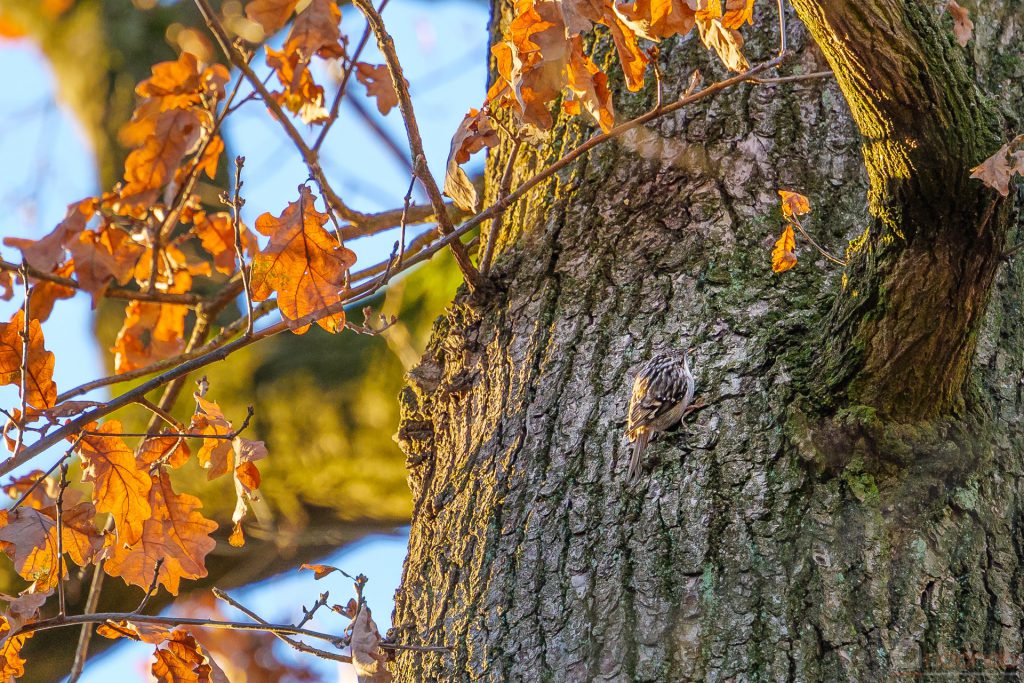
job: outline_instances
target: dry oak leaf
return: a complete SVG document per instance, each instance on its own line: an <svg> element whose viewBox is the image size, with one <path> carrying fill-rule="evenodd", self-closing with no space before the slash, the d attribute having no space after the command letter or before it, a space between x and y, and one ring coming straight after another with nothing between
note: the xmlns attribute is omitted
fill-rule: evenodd
<svg viewBox="0 0 1024 683"><path fill-rule="evenodd" d="M204 96L220 99L224 96L224 87L230 79L230 74L224 65L214 64L200 72L196 56L189 52L182 52L176 61L168 61L155 64L152 68L152 76L138 84L135 91L139 96L157 101L161 111L172 109L185 109L204 105Z"/></svg>
<svg viewBox="0 0 1024 683"><path fill-rule="evenodd" d="M328 120L330 115L324 104L324 89L315 83L308 68L308 64L299 54L272 50L269 46L265 46L267 65L277 73L278 79L284 87L284 91L271 93L275 100L284 108L299 116L304 124L321 124Z"/></svg>
<svg viewBox="0 0 1024 683"><path fill-rule="evenodd" d="M300 12L294 22L283 47L286 53L298 53L307 62L315 55L325 58L341 58L344 54L339 26L342 14L334 0L312 0L307 7Z"/></svg>
<svg viewBox="0 0 1024 683"><path fill-rule="evenodd" d="M794 252L795 248L795 238L793 229L791 224L787 224L782 233L776 242L772 252L772 268L774 273L781 273L790 269L796 265L797 259Z"/></svg>
<svg viewBox="0 0 1024 683"><path fill-rule="evenodd" d="M158 624L132 622L125 620L108 621L97 627L97 634L110 639L125 637L132 640L157 645L172 637L171 631L167 626Z"/></svg>
<svg viewBox="0 0 1024 683"><path fill-rule="evenodd" d="M474 153L486 147L493 148L499 143L498 134L491 125L486 111L471 108L460 124L451 142L444 185L444 193L453 199L457 206L468 211L475 211L479 201L475 187L461 166Z"/></svg>
<svg viewBox="0 0 1024 683"><path fill-rule="evenodd" d="M695 25L695 10L684 0L636 0L632 2L616 2L613 7L616 13L637 36L656 41L676 35L687 35Z"/></svg>
<svg viewBox="0 0 1024 683"><path fill-rule="evenodd" d="M75 292L74 288L58 283L47 280L39 280L32 286L29 304L29 318L45 322L52 313L56 300L61 299L68 299L74 296ZM74 263L69 261L53 271L54 275L70 279L74 272Z"/></svg>
<svg viewBox="0 0 1024 683"><path fill-rule="evenodd" d="M352 664L355 669L360 682L373 683L388 683L392 680L392 676L386 667L387 656L380 649L381 638L368 606L364 603L360 606L357 614L351 625L352 634L350 642L352 657Z"/></svg>
<svg viewBox="0 0 1024 683"><path fill-rule="evenodd" d="M121 437L104 435L122 432L120 421L110 420L96 428L90 427L90 431L99 433L88 434L82 438L79 447L84 482L94 483L93 501L98 512L110 512L114 517L118 546L137 544L142 536L144 523L155 513L150 504L151 479Z"/></svg>
<svg viewBox="0 0 1024 683"><path fill-rule="evenodd" d="M25 591L14 597L0 594L0 598L9 604L4 616L7 624L12 631L16 631L26 624L35 621L40 609L52 593L48 592L39 592ZM0 640L6 640L6 635L0 636Z"/></svg>
<svg viewBox="0 0 1024 683"><path fill-rule="evenodd" d="M278 31L287 23L299 0L251 0L245 7L246 16L262 26L266 35L269 36Z"/></svg>
<svg viewBox="0 0 1024 683"><path fill-rule="evenodd" d="M741 52L744 42L742 36L737 30L726 27L720 19L711 19L701 18L699 13L696 20L698 32L705 47L715 50L724 64L729 70L739 73L749 69L749 63Z"/></svg>
<svg viewBox="0 0 1024 683"><path fill-rule="evenodd" d="M151 517L145 520L139 542L130 546L117 542L108 544L108 555L103 569L110 575L120 577L128 584L146 588L152 584L154 568L158 559L163 559L157 580L173 595L178 595L181 579L198 579L206 576L205 557L217 544L209 535L218 528L217 523L202 516L197 510L203 506L199 499L188 494L174 492L167 472L161 468L153 475L148 475L151 481L148 502L153 512Z"/></svg>
<svg viewBox="0 0 1024 683"><path fill-rule="evenodd" d="M156 463L165 464L176 470L187 462L191 454L190 448L184 438L176 436L157 436L148 438L139 447L137 458L140 464L150 466Z"/></svg>
<svg viewBox="0 0 1024 683"><path fill-rule="evenodd" d="M92 302L94 309L113 279L124 285L130 280L136 264L145 248L134 242L129 234L117 228L108 228L99 231L85 230L69 243L68 247L74 259L74 269L79 287L92 295Z"/></svg>
<svg viewBox="0 0 1024 683"><path fill-rule="evenodd" d="M954 34L957 40L958 44L962 47L966 46L971 39L973 32L974 25L970 18L968 11L962 7L954 0L948 0L947 5L947 10L952 18L953 22Z"/></svg>
<svg viewBox="0 0 1024 683"><path fill-rule="evenodd" d="M256 230L270 238L269 244L254 259L251 266L250 283L253 301L264 301L276 292L279 309L286 320L293 321L341 302L340 290L345 286L348 269L356 262L356 256L323 228L329 217L315 209L313 196L308 187L299 186L300 197L298 202L290 203L278 218L267 212L256 219ZM322 318L316 323L328 332L337 333L344 325L344 310ZM297 334L302 334L309 328L308 324L292 329Z"/></svg>
<svg viewBox="0 0 1024 683"><path fill-rule="evenodd" d="M84 229L96 211L98 202L96 198L89 198L69 205L64 220L59 224L46 236L38 240L10 237L5 237L2 244L21 250L25 263L42 272L50 272L65 258L65 245Z"/></svg>
<svg viewBox="0 0 1024 683"><path fill-rule="evenodd" d="M24 676L26 659L22 658L20 653L25 643L34 633L28 633L11 637L12 629L6 618L1 618L0 623L0 659L0 680L7 681Z"/></svg>
<svg viewBox="0 0 1024 683"><path fill-rule="evenodd" d="M207 479L211 480L227 473L233 468L232 440L225 438L204 438L202 447L196 456L200 464L207 472ZM217 403L207 400L197 393L194 396L200 409L193 415L190 429L190 433L221 437L229 435L234 431L231 422L226 419Z"/></svg>
<svg viewBox="0 0 1024 683"><path fill-rule="evenodd" d="M994 154L977 166L973 168L971 177L979 180L996 190L1004 197L1008 196L1010 180L1015 173L1024 175L1024 150L1011 153L1011 149L1024 142L1024 135L1019 135L1001 148Z"/></svg>
<svg viewBox="0 0 1024 683"><path fill-rule="evenodd" d="M0 541L7 543L6 550L14 562L16 571L24 578L35 582L35 589L46 591L56 587L58 581L56 505L40 509L22 506L11 512L5 511L0 520L6 523L0 528ZM71 504L75 498L66 494L62 523L62 537L63 549L78 566L84 566L93 560L103 545L102 537L95 527L95 509L91 503L84 501ZM67 575L67 564L62 574Z"/></svg>
<svg viewBox="0 0 1024 683"><path fill-rule="evenodd" d="M398 95L392 78L387 66L383 65L376 66L360 62L356 64L356 79L365 86L369 97L375 98L378 110L382 115L387 115L391 109L398 104ZM405 80L406 88L410 84Z"/></svg>
<svg viewBox="0 0 1024 683"><path fill-rule="evenodd" d="M810 212L810 207L808 198L801 194L784 190L778 190L781 200L781 209L784 217L791 219L797 216L806 214Z"/></svg>
<svg viewBox="0 0 1024 683"><path fill-rule="evenodd" d="M155 659L151 669L154 679L161 683L229 683L223 671L209 656L191 634L181 629L173 630L164 647L158 647L154 653Z"/></svg>
<svg viewBox="0 0 1024 683"><path fill-rule="evenodd" d="M111 350L114 355L114 371L118 374L142 367L157 361L173 357L181 353L185 347L184 333L185 329L185 321L190 309L184 305L150 302L130 301L126 308L126 318Z"/></svg>
<svg viewBox="0 0 1024 683"><path fill-rule="evenodd" d="M322 579L334 572L339 572L347 576L347 574L338 568L329 565L319 564L302 564L300 568L301 569L309 570L314 572L316 581Z"/></svg>
<svg viewBox="0 0 1024 683"><path fill-rule="evenodd" d="M225 212L210 214L203 212L197 212L194 217L195 232L201 242L203 249L213 256L214 269L229 276L237 270L234 231L231 216ZM255 237L247 226L240 225L241 240L244 253L251 256L259 250Z"/></svg>
<svg viewBox="0 0 1024 683"><path fill-rule="evenodd" d="M197 109L172 109L161 113L156 117L153 131L141 146L130 153L125 162L124 178L126 182L120 193L121 202L137 211L141 211L157 199L161 187L173 178L175 173L185 156L195 150L208 130L212 128L212 119L208 111Z"/></svg>
<svg viewBox="0 0 1024 683"><path fill-rule="evenodd" d="M23 364L27 373L24 379L27 404L38 411L51 407L56 403L57 387L53 380L55 360L54 354L44 348L44 337L39 321L34 319L29 319L28 336L28 354L27 363L23 355L24 345L22 337L25 319L23 310L19 309L9 323L0 323L0 385L15 385L21 388Z"/></svg>

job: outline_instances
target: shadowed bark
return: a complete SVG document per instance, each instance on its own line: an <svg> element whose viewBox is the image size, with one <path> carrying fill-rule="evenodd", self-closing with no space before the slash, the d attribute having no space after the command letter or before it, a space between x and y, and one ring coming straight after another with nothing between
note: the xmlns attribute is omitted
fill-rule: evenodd
<svg viewBox="0 0 1024 683"><path fill-rule="evenodd" d="M415 506L408 558L394 618L397 641L450 646L450 655L400 653L394 670L405 681L685 681L712 680L881 681L899 674L960 668L994 672L1020 666L1024 553L1021 544L1024 338L1020 321L1024 265L998 261L1005 231L1019 240L1021 193L982 229L977 227L994 193L967 181L968 167L996 149L1000 114L1012 129L1022 81L1020 2L975 12L977 41L961 57L947 15L915 3L873 3L855 12L844 4L800 2L814 37L855 35L838 24L857 12L869 45L815 47L802 25L790 16L793 72L857 68L871 75L875 95L906 88L875 113L892 126L873 136L847 79L738 88L601 148L530 196L508 217L495 272L499 295L458 298L437 326L429 349L404 390L400 442L406 453ZM648 473L636 487L626 487L625 411L634 372L654 351L695 346L697 398L707 404L648 450ZM870 243L852 256L845 288L840 270L803 245L796 270L773 276L768 251L781 228L777 187L806 193L815 207L806 226L836 254L871 226ZM696 66L710 79L721 72L693 38L661 45L669 100L677 95ZM550 143L517 161L517 178L526 177L591 134L579 121L560 120ZM862 157L895 135L916 175L905 178ZM752 61L769 57L776 45L771 8L761 7L748 42ZM622 119L651 102L625 96L620 76L612 76ZM508 153L507 145L489 159L489 192L494 192ZM955 105L930 91L935 84L969 88ZM992 102L969 89L974 68ZM885 35L920 42L905 53ZM889 67L886 56L913 64L902 71ZM922 109L899 113L898 102Z"/></svg>

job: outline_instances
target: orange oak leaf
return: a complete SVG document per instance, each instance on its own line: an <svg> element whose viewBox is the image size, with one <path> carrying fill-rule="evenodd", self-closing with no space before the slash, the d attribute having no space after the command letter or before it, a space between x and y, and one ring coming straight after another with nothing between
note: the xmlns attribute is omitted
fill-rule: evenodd
<svg viewBox="0 0 1024 683"><path fill-rule="evenodd" d="M0 680L8 681L25 675L25 660L20 653L26 642L34 633L28 633L11 637L12 629L6 618L1 618L0 623L0 670Z"/></svg>
<svg viewBox="0 0 1024 683"><path fill-rule="evenodd" d="M142 536L144 523L155 513L149 502L151 485L150 477L137 461L131 450L119 436L108 436L122 431L120 421L110 420L91 431L99 433L84 435L79 447L84 482L94 483L93 498L97 511L112 513L118 538L118 547L137 543Z"/></svg>
<svg viewBox="0 0 1024 683"><path fill-rule="evenodd" d="M324 104L324 89L315 83L308 68L308 62L296 52L276 51L265 45L267 65L277 73L278 79L284 87L283 91L270 93L280 105L299 117L305 124L321 124L329 119L329 113Z"/></svg>
<svg viewBox="0 0 1024 683"><path fill-rule="evenodd" d="M198 579L206 576L205 557L217 544L209 535L218 527L217 523L202 516L197 510L203 506L199 499L188 494L174 492L167 472L162 468L148 477L150 481L148 504L154 513L145 521L138 542L129 546L119 542L108 544L108 556L103 568L109 575L121 577L126 583L146 588L153 583L153 572L158 560L163 559L157 580L173 595L178 595L181 579Z"/></svg>
<svg viewBox="0 0 1024 683"><path fill-rule="evenodd" d="M214 136L207 145L199 161L199 167L210 179L214 179L216 175L220 157L225 147L223 140L220 136Z"/></svg>
<svg viewBox="0 0 1024 683"><path fill-rule="evenodd" d="M222 669L213 661L191 634L181 629L173 630L164 647L158 647L154 652L155 659L151 669L154 679L161 683L229 683Z"/></svg>
<svg viewBox="0 0 1024 683"><path fill-rule="evenodd" d="M106 638L113 639L124 637L137 641L157 645L172 637L170 629L163 625L157 624L133 622L126 620L112 621L112 620L100 625L97 629L97 633Z"/></svg>
<svg viewBox="0 0 1024 683"><path fill-rule="evenodd" d="M947 5L947 9L953 21L954 33L958 43L962 47L966 46L971 39L973 32L974 25L970 18L968 11L962 7L954 0L948 0Z"/></svg>
<svg viewBox="0 0 1024 683"><path fill-rule="evenodd" d="M1015 173L1024 176L1024 150L1012 152L1017 146L1024 146L1024 135L1019 135L1002 147L994 154L972 169L971 177L980 180L997 191L1005 198L1009 193L1009 183Z"/></svg>
<svg viewBox="0 0 1024 683"><path fill-rule="evenodd" d="M38 320L30 319L28 330L28 351L27 364L23 355L24 347L24 311L19 309L9 323L0 323L0 385L17 385L21 391L23 364L26 372L25 380L26 398L27 404L37 410L48 408L56 404L57 388L53 380L53 373L55 362L54 354L45 349L43 333Z"/></svg>
<svg viewBox="0 0 1024 683"><path fill-rule="evenodd" d="M695 27L695 12L685 0L635 0L631 2L618 2L614 4L615 12L637 36L656 41L676 35L686 35Z"/></svg>
<svg viewBox="0 0 1024 683"><path fill-rule="evenodd" d="M287 23L299 0L252 0L246 5L245 12L247 17L261 25L268 37L282 28Z"/></svg>
<svg viewBox="0 0 1024 683"><path fill-rule="evenodd" d="M742 72L749 69L749 64L742 52L744 41L738 30L726 27L720 19L703 18L698 14L696 21L698 32L705 47L714 50L728 69L735 72Z"/></svg>
<svg viewBox="0 0 1024 683"><path fill-rule="evenodd" d="M144 250L142 246L134 242L129 234L117 228L106 228L98 232L91 230L85 230L69 243L68 247L74 259L74 267L77 281L80 287L91 294L94 308L113 279L125 285L131 277L137 261Z"/></svg>
<svg viewBox="0 0 1024 683"><path fill-rule="evenodd" d="M46 236L38 240L10 237L4 238L3 244L19 249L22 253L23 258L28 264L39 271L50 272L65 259L65 245L84 229L95 213L98 201L94 198L88 198L79 202L69 205L65 219Z"/></svg>
<svg viewBox="0 0 1024 683"><path fill-rule="evenodd" d="M784 190L778 190L781 200L781 209L784 217L790 219L810 212L810 207L808 198L801 194Z"/></svg>
<svg viewBox="0 0 1024 683"><path fill-rule="evenodd" d="M14 597L0 594L0 599L8 603L4 618L12 631L16 631L24 625L35 621L41 608L52 593L48 591L44 592L37 592L25 591ZM0 639L6 640L6 635L0 635Z"/></svg>
<svg viewBox="0 0 1024 683"><path fill-rule="evenodd" d="M236 493L236 505L232 514L233 530L229 542L236 547L244 546L244 535L242 530L241 523L247 514L248 510L256 496L256 490L260 487L261 476L255 462L267 456L267 450L264 442L235 437L232 442L233 449L235 454L235 465L233 473L233 480Z"/></svg>
<svg viewBox="0 0 1024 683"><path fill-rule="evenodd" d="M150 466L156 463L166 464L175 469L179 468L187 462L191 454L190 448L184 438L175 436L159 436L146 439L140 446L137 458L140 464Z"/></svg>
<svg viewBox="0 0 1024 683"><path fill-rule="evenodd" d="M580 107L585 110L597 121L604 132L611 130L615 122L610 91L607 85L607 76L584 54L581 35L572 38L570 56L566 66L567 84L573 98L569 102L578 102L578 107L569 106L566 110L577 114Z"/></svg>
<svg viewBox="0 0 1024 683"><path fill-rule="evenodd" d="M314 572L316 581L322 579L334 572L340 572L345 575L343 571L333 566L321 564L302 564L299 570L309 570Z"/></svg>
<svg viewBox="0 0 1024 683"><path fill-rule="evenodd" d="M781 273L790 269L796 265L797 261L795 254L795 237L792 225L787 224L779 238L776 242L772 252L772 268L775 273Z"/></svg>
<svg viewBox="0 0 1024 683"><path fill-rule="evenodd" d="M114 354L114 371L118 374L142 367L156 361L176 356L184 350L185 346L184 334L186 317L189 311L188 307L183 305L151 302L130 301L126 308L126 318L111 350Z"/></svg>
<svg viewBox="0 0 1024 683"><path fill-rule="evenodd" d="M356 79L366 87L367 95L376 99L378 111L383 115L387 115L391 109L398 104L398 97L392 77L387 67L383 65L376 66L360 62L356 64ZM409 84L406 79L406 88Z"/></svg>
<svg viewBox="0 0 1024 683"><path fill-rule="evenodd" d="M745 23L753 24L753 12L754 0L728 0L721 20L723 25L729 29L738 29Z"/></svg>
<svg viewBox="0 0 1024 683"><path fill-rule="evenodd" d="M221 476L232 470L234 465L233 458L232 440L225 438L206 438L197 456L200 465L207 470L208 481ZM198 404L199 408L192 418L190 432L217 437L223 437L231 434L233 430L232 424L226 419L217 403L205 399L197 393L193 394Z"/></svg>
<svg viewBox="0 0 1024 683"><path fill-rule="evenodd" d="M456 205L468 211L475 211L478 204L478 197L475 187L461 166L471 155L485 147L492 148L498 144L499 140L498 134L491 125L490 120L485 110L471 109L463 119L452 138L444 185L444 193L453 199Z"/></svg>
<svg viewBox="0 0 1024 683"><path fill-rule="evenodd" d="M195 232L201 242L203 249L214 257L214 266L218 271L230 275L237 270L235 246L234 248L235 237L231 216L225 212L210 214L199 212L194 217ZM240 224L243 252L251 256L259 250L254 234L245 226Z"/></svg>
<svg viewBox="0 0 1024 683"><path fill-rule="evenodd" d="M72 298L76 292L73 288L47 280L39 280L32 286L29 304L29 318L45 322L52 313L56 300ZM60 277L70 278L74 271L74 265L71 261L58 267L53 273Z"/></svg>
<svg viewBox="0 0 1024 683"><path fill-rule="evenodd" d="M138 84L135 91L139 96L158 102L161 111L171 109L187 109L203 104L204 95L220 100L224 95L224 86L230 79L229 71L222 65L214 64L200 72L196 56L184 50L175 61L168 61L155 64L152 68L152 76Z"/></svg>
<svg viewBox="0 0 1024 683"><path fill-rule="evenodd" d="M312 0L296 17L283 48L286 53L297 53L307 62L315 55L325 58L339 58L345 54L340 42L341 36L339 27L341 13L336 2L332 0Z"/></svg>
<svg viewBox="0 0 1024 683"><path fill-rule="evenodd" d="M186 155L195 150L208 129L212 129L212 119L207 111L198 109L169 109L156 116L153 132L146 139L142 146L132 151L126 159L124 176L125 184L120 193L121 200L127 206L139 211L155 201L162 186L174 177L174 173Z"/></svg>
<svg viewBox="0 0 1024 683"><path fill-rule="evenodd" d="M253 301L264 301L276 292L279 310L287 320L293 321L341 302L340 291L345 285L348 270L356 261L355 253L343 246L323 228L329 216L315 210L313 193L305 186L300 186L300 201L291 203L277 218L267 212L256 219L256 230L270 238L269 244L254 259L251 266L250 283ZM333 333L343 328L345 318L342 310L322 318L317 323L324 329ZM296 334L304 333L310 325L292 328Z"/></svg>
<svg viewBox="0 0 1024 683"><path fill-rule="evenodd" d="M42 509L23 506L3 515L5 523L0 529L0 541L7 543L6 550L14 562L16 571L24 578L35 582L36 590L48 591L56 586L58 581L56 504ZM66 495L62 522L62 537L63 549L77 565L84 566L93 560L102 546L102 537L95 527L95 509L91 503L84 501L72 505L73 497ZM66 563L63 574L67 575Z"/></svg>

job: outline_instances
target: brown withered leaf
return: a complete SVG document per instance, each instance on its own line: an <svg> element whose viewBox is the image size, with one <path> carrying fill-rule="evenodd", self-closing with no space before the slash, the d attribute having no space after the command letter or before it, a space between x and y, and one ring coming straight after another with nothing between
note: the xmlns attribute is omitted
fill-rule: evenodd
<svg viewBox="0 0 1024 683"><path fill-rule="evenodd" d="M1009 193L1009 183L1015 172L1024 175L1024 154L1017 152L1011 155L1011 149L1015 146L1024 142L1024 134L1012 140L980 164L972 169L971 178L979 179L984 183L997 191L1005 198Z"/></svg>
<svg viewBox="0 0 1024 683"><path fill-rule="evenodd" d="M97 198L88 198L69 205L65 219L46 236L38 240L10 237L3 238L4 245L20 249L24 260L32 267L43 272L52 272L65 258L65 245L84 229L97 209Z"/></svg>
<svg viewBox="0 0 1024 683"><path fill-rule="evenodd" d="M471 109L463 118L452 139L444 185L444 193L453 199L456 205L467 211L475 211L478 204L478 196L475 188L468 176L461 167L474 153L486 147L493 148L499 143L499 138L485 110Z"/></svg>
<svg viewBox="0 0 1024 683"><path fill-rule="evenodd" d="M356 64L357 69L356 74L357 80L365 86L369 97L375 98L378 110L383 115L387 115L391 109L397 105L399 100L391 74L385 65L374 65L360 62ZM406 88L410 84L406 80Z"/></svg>
<svg viewBox="0 0 1024 683"><path fill-rule="evenodd" d="M569 105L565 108L572 113L578 113L579 106L585 110L597 121L604 132L611 130L615 123L610 90L607 85L607 76L583 53L582 37L578 36L572 39L571 54L566 66L567 78L567 85L573 96L572 102L577 102L578 106Z"/></svg>
<svg viewBox="0 0 1024 683"><path fill-rule="evenodd" d="M29 318L44 322L48 319L53 310L56 300L72 298L76 291L71 287L46 280L38 280L32 286L29 304ZM74 263L69 261L55 269L52 273L61 277L70 278L74 272Z"/></svg>
<svg viewBox="0 0 1024 683"><path fill-rule="evenodd" d="M214 64L200 72L196 56L184 50L175 61L168 61L155 64L152 68L152 76L138 84L135 91L139 96L157 102L160 110L177 109L189 109L203 104L204 94L218 100L224 96L224 87L230 79L230 74L224 65Z"/></svg>
<svg viewBox="0 0 1024 683"><path fill-rule="evenodd" d="M4 616L0 621L0 680L7 681L25 676L25 660L20 653L26 642L35 633L28 633L11 637L12 628Z"/></svg>
<svg viewBox="0 0 1024 683"><path fill-rule="evenodd" d="M185 320L190 309L183 305L132 300L126 307L126 318L111 350L114 355L114 371L118 374L142 367L154 362L175 356L185 349Z"/></svg>
<svg viewBox="0 0 1024 683"><path fill-rule="evenodd" d="M718 19L705 19L698 16L696 22L698 32L705 47L715 50L724 64L729 70L739 73L749 69L749 64L742 52L744 42L742 36L737 30L728 28Z"/></svg>
<svg viewBox="0 0 1024 683"><path fill-rule="evenodd" d="M299 0L252 0L245 6L245 13L248 18L260 24L268 37L282 28L287 23Z"/></svg>
<svg viewBox="0 0 1024 683"><path fill-rule="evenodd" d="M140 623L123 620L117 621L108 621L98 627L97 634L110 639L115 639L123 637L136 641L152 644L159 644L172 637L170 629L166 626L158 624Z"/></svg>
<svg viewBox="0 0 1024 683"><path fill-rule="evenodd" d="M784 217L790 219L810 212L810 207L808 198L801 194L795 192L783 190L778 190L781 200L781 209Z"/></svg>
<svg viewBox="0 0 1024 683"><path fill-rule="evenodd" d="M24 363L24 342L21 335L24 331L25 318L23 309L19 309L9 323L0 323L0 385L16 385L21 391L23 363L26 371L25 383L27 404L38 411L53 406L56 400L57 388L53 378L55 358L53 353L45 349L43 333L38 320L30 319L28 331L28 361Z"/></svg>
<svg viewBox="0 0 1024 683"><path fill-rule="evenodd" d="M207 145L199 161L199 167L211 180L215 178L219 162L220 156L223 152L225 147L223 140L220 136L214 136Z"/></svg>
<svg viewBox="0 0 1024 683"><path fill-rule="evenodd" d="M7 609L4 616L7 625L15 632L23 626L36 620L40 609L52 593L48 591L40 592L25 591L14 597L0 594L0 598L8 603ZM6 635L0 637L6 640Z"/></svg>
<svg viewBox="0 0 1024 683"><path fill-rule="evenodd" d="M613 5L616 13L637 36L656 41L676 35L687 35L695 25L695 12L685 0L634 0L634 2L618 2Z"/></svg>
<svg viewBox="0 0 1024 683"><path fill-rule="evenodd" d="M297 53L307 62L315 55L325 58L341 58L345 53L340 41L341 37L340 28L341 13L335 0L312 0L307 7L299 13L285 42L283 48L286 53Z"/></svg>
<svg viewBox="0 0 1024 683"><path fill-rule="evenodd" d="M745 23L753 24L753 12L754 0L727 0L726 6L721 20L723 25L729 29L738 29Z"/></svg>
<svg viewBox="0 0 1024 683"><path fill-rule="evenodd" d="M151 670L155 680L161 683L228 683L227 677L220 668L209 656L191 634L181 629L173 630L164 647L158 647L153 654L155 658Z"/></svg>
<svg viewBox="0 0 1024 683"><path fill-rule="evenodd" d="M93 500L98 512L110 512L114 518L118 540L117 547L136 544L142 536L144 523L155 513L149 502L151 485L150 477L136 460L133 454L121 437L106 435L122 432L120 421L111 420L91 430L100 434L84 436L79 445L79 452L82 464L83 482L94 483Z"/></svg>
<svg viewBox="0 0 1024 683"><path fill-rule="evenodd" d="M364 603L360 606L357 614L351 625L351 638L350 642L352 657L352 664L360 680L369 683L389 683L393 679L386 666L387 657L380 648L381 638L368 606Z"/></svg>
<svg viewBox="0 0 1024 683"><path fill-rule="evenodd" d="M196 456L200 464L207 472L207 477L210 481L231 471L234 465L232 443L228 438L204 438L202 447ZM200 408L193 416L189 432L212 436L227 436L233 431L232 424L226 418L217 404L204 398L197 393L194 396Z"/></svg>
<svg viewBox="0 0 1024 683"><path fill-rule="evenodd" d="M194 218L195 232L201 242L203 249L213 256L214 267L220 272L229 275L237 270L234 242L234 230L230 214L223 212L208 214L204 212L198 212ZM243 224L240 227L243 251L251 257L259 249L256 240L250 229Z"/></svg>
<svg viewBox="0 0 1024 683"><path fill-rule="evenodd" d="M321 564L302 564L300 569L309 570L314 572L316 581L322 579L334 572L340 572L344 574L343 571L333 566Z"/></svg>
<svg viewBox="0 0 1024 683"><path fill-rule="evenodd" d="M309 70L307 62L297 53L288 53L284 51L276 51L265 45L267 65L276 72L278 79L284 88L281 92L270 93L281 106L299 116L304 124L321 124L329 119L329 113L324 104L324 89L315 83Z"/></svg>
<svg viewBox="0 0 1024 683"><path fill-rule="evenodd" d="M160 188L174 177L175 172L186 155L193 151L199 143L207 129L212 128L212 120L207 111L198 109L172 109L162 112L156 117L153 131L141 146L131 152L126 159L124 177L126 183L119 194L124 205L136 207L140 210L156 201Z"/></svg>
<svg viewBox="0 0 1024 683"><path fill-rule="evenodd" d="M967 10L959 5L955 0L948 0L947 5L947 10L952 18L955 36L959 45L965 47L972 38L974 25Z"/></svg>
<svg viewBox="0 0 1024 683"><path fill-rule="evenodd" d="M278 218L267 212L256 219L256 230L270 238L269 244L254 259L251 266L250 285L254 302L266 300L276 292L279 309L286 320L294 321L340 302L340 291L345 284L347 270L356 262L355 254L343 246L323 228L328 219L327 215L316 210L314 204L315 198L305 185L299 187L300 195L299 202L290 203ZM328 332L337 332L344 327L344 311L319 319L318 324ZM303 334L310 325L305 325L292 329L297 334Z"/></svg>
<svg viewBox="0 0 1024 683"><path fill-rule="evenodd" d="M137 458L140 464L150 466L158 462L166 464L175 469L181 467L190 458L191 452L186 440L176 436L158 436L147 438L140 446Z"/></svg>
<svg viewBox="0 0 1024 683"><path fill-rule="evenodd" d="M112 281L116 280L119 284L126 284L131 277L136 264L145 247L135 243L127 233L117 228L107 227L98 232L91 230L85 230L69 243L68 247L73 257L76 279L80 287L91 294L94 308Z"/></svg>
<svg viewBox="0 0 1024 683"><path fill-rule="evenodd" d="M775 273L781 273L790 269L796 265L797 261L795 254L795 238L792 225L787 224L782 233L776 242L772 252L772 268Z"/></svg>
<svg viewBox="0 0 1024 683"><path fill-rule="evenodd" d="M148 475L150 482L148 502L153 514L144 521L139 541L130 546L117 542L108 545L108 556L103 568L109 575L121 577L128 584L148 588L153 580L153 571L157 561L162 558L158 580L172 595L178 595L181 579L198 579L206 576L205 557L217 544L209 535L218 527L217 523L203 517L197 510L203 506L199 499L188 494L174 492L167 472L162 468L152 475Z"/></svg>
<svg viewBox="0 0 1024 683"><path fill-rule="evenodd" d="M45 591L55 588L58 581L56 505L40 509L23 506L11 512L4 512L6 524L0 527L0 541L7 543L6 550L13 560L16 571L25 579L35 582L35 589ZM102 546L102 537L95 527L95 510L91 503L83 501L71 506L66 496L62 528L63 549L77 565L83 566L92 561ZM67 575L68 569L65 563L63 574Z"/></svg>

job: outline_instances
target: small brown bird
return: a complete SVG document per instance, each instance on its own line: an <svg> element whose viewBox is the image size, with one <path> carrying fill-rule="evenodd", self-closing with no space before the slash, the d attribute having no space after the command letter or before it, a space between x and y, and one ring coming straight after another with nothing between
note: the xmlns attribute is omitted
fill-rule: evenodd
<svg viewBox="0 0 1024 683"><path fill-rule="evenodd" d="M667 430L680 421L694 396L695 380L690 368L687 350L657 354L651 358L641 369L634 381L628 414L627 435L634 445L628 472L628 481L635 481L641 470L641 458L649 442L656 434Z"/></svg>

